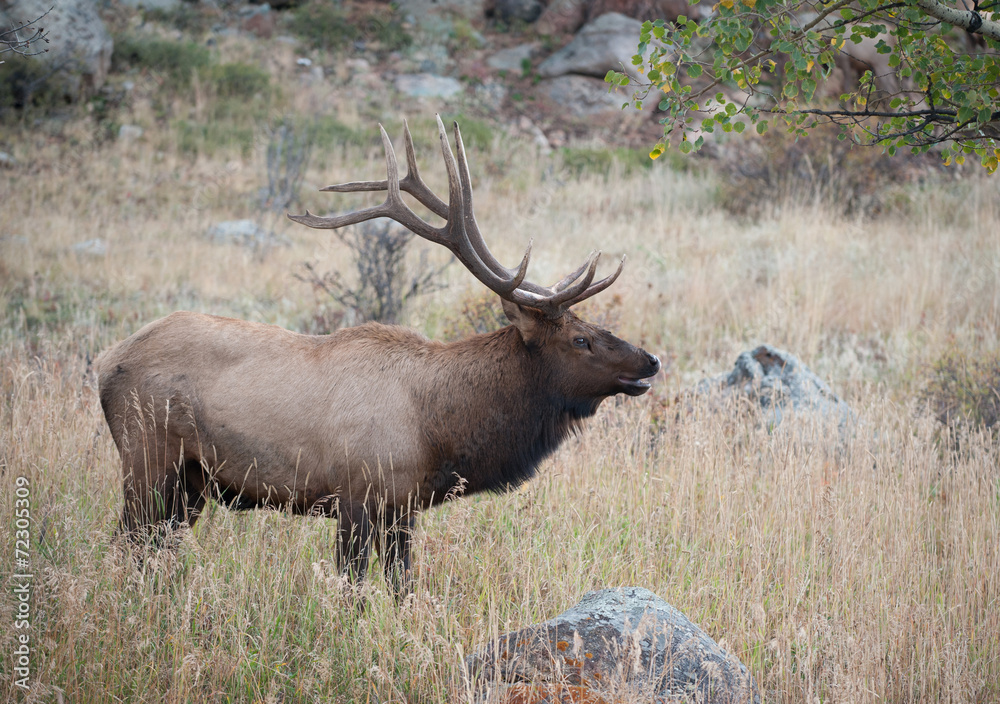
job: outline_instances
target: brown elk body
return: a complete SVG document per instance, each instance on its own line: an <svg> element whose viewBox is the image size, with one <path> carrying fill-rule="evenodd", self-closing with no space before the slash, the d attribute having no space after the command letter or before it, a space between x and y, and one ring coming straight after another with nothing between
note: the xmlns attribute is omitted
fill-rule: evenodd
<svg viewBox="0 0 1000 704"><path fill-rule="evenodd" d="M456 253L478 277L500 294L512 326L445 345L403 328L372 323L322 336L302 335L272 326L188 312L178 312L150 324L104 353L97 361L101 404L122 460L125 500L120 529L134 539L145 540L160 526L195 522L208 498L238 510L269 506L338 518L338 561L356 578L365 571L372 542L378 547L386 574L398 589L405 585L409 568L409 534L414 512L462 493L507 490L530 478L541 461L605 399L616 394L642 395L659 367L659 359L578 318L566 308L609 285L618 274L591 285L596 257L551 289L522 281L528 254L517 272L500 268L485 249L468 205L464 213L444 228L426 231L394 205L389 215L430 240L444 231L450 249L456 228L466 241ZM387 137L388 181L344 185L339 190L390 190L390 202L401 184L432 210L449 209L423 192L412 161L412 145L406 133L410 174L400 183ZM448 163L453 203L468 179L461 142L456 128L462 174L457 175ZM314 226L343 226L343 221L307 215L294 218ZM461 195L457 199L471 205L471 190ZM345 217L367 219L368 210Z"/></svg>

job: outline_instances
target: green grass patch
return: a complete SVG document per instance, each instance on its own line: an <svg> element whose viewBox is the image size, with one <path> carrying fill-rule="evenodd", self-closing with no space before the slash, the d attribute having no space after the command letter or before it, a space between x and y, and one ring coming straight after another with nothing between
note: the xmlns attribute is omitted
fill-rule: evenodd
<svg viewBox="0 0 1000 704"><path fill-rule="evenodd" d="M593 149L567 147L560 149L559 154L564 169L576 178L586 175L601 175L608 176L617 165L624 174L631 174L642 169L650 169L653 163L646 152L640 149L618 148L610 149Z"/></svg>
<svg viewBox="0 0 1000 704"><path fill-rule="evenodd" d="M194 72L207 68L211 62L211 55L207 48L191 41L178 41L127 34L114 37L114 50L112 56L112 69L121 72L132 70L155 73L164 76L169 87L176 89L189 87Z"/></svg>
<svg viewBox="0 0 1000 704"><path fill-rule="evenodd" d="M268 73L259 67L249 64L237 62L211 66L207 72L207 77L211 82L219 98L245 100L261 96L267 97L270 92L270 77Z"/></svg>

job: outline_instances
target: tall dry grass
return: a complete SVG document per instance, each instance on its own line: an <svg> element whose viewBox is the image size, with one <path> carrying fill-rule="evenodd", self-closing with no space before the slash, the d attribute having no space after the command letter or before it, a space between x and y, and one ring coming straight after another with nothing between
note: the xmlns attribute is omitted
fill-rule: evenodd
<svg viewBox="0 0 1000 704"><path fill-rule="evenodd" d="M770 702L987 702L1000 700L1000 450L995 435L970 433L953 443L916 404L928 364L946 349L995 350L1000 328L1000 204L995 180L929 184L891 217L845 219L823 205L780 202L758 223L735 220L718 208L712 176L657 169L573 178L560 170L559 156L539 157L523 144L475 153L478 220L499 257L514 262L529 237L536 238L531 277L553 281L595 248L630 257L623 279L586 310L669 361L666 373L647 397L607 402L582 436L567 442L523 491L467 498L421 516L415 541L416 595L397 606L375 572L365 588L370 606L360 615L350 606L331 564L334 527L326 520L212 509L192 533L138 571L110 540L121 499L116 456L101 415L87 361L107 345L172 309L190 308L300 328L316 302L292 273L306 259L328 269L348 262L328 233L289 228L292 246L259 253L211 243L200 235L212 221L246 216L261 171L235 152L191 159L141 143L82 150L39 140L21 168L0 173L0 312L0 538L5 576L13 572L15 479L27 476L31 483L33 687L26 697L9 678L15 602L8 587L0 603L3 696L31 701L97 702L320 701L467 702L462 657L491 636L555 615L593 588L632 584L648 587L686 613L750 667ZM793 350L852 404L862 421L851 435L804 420L770 434L750 422L703 413L679 414L663 404L702 375L727 370L738 352L764 341ZM435 337L476 286L460 267L450 267L450 287L411 311L411 324ZM378 176L380 151L347 146L310 174L307 190L330 182ZM345 207L333 195L308 193L305 204L313 211ZM71 245L95 237L108 244L101 256L76 253ZM438 158L421 146L433 183L444 184ZM416 140L433 141L425 118Z"/></svg>

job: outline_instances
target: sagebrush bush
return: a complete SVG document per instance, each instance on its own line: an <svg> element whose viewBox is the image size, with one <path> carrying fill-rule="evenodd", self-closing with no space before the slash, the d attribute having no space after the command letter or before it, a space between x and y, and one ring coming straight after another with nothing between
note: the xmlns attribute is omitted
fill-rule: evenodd
<svg viewBox="0 0 1000 704"><path fill-rule="evenodd" d="M1000 352L973 357L967 351L951 348L931 366L927 385L923 397L928 409L940 423L953 428L962 425L992 429L996 429L1000 420Z"/></svg>
<svg viewBox="0 0 1000 704"><path fill-rule="evenodd" d="M934 156L900 153L891 158L877 149L862 147L840 138L833 126L815 128L807 137L797 137L779 129L772 129L760 138L743 139L729 144L724 157L718 161L723 177L719 193L719 204L734 214L761 217L778 203L816 201L848 215L863 214L876 215L890 209L900 194L900 185L918 181L939 166L940 160Z"/></svg>
<svg viewBox="0 0 1000 704"><path fill-rule="evenodd" d="M25 109L33 108L44 114L49 112L60 104L58 86L53 82L54 72L51 66L35 58L14 55L6 56L0 66L0 118L23 113Z"/></svg>
<svg viewBox="0 0 1000 704"><path fill-rule="evenodd" d="M259 67L244 63L235 62L211 66L208 70L208 78L214 86L217 96L223 99L250 99L260 95L267 96L270 89L270 78L268 73Z"/></svg>
<svg viewBox="0 0 1000 704"><path fill-rule="evenodd" d="M318 49L337 50L360 37L358 28L352 23L347 13L338 3L316 1L310 2L295 10L290 25L291 31Z"/></svg>

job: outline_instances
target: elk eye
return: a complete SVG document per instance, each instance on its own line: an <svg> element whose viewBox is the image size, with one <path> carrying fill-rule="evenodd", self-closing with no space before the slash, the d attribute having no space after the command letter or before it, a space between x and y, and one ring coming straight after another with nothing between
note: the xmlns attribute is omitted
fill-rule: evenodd
<svg viewBox="0 0 1000 704"><path fill-rule="evenodd" d="M580 348L588 348L589 344L586 338L582 337L577 337L573 339L573 346Z"/></svg>

